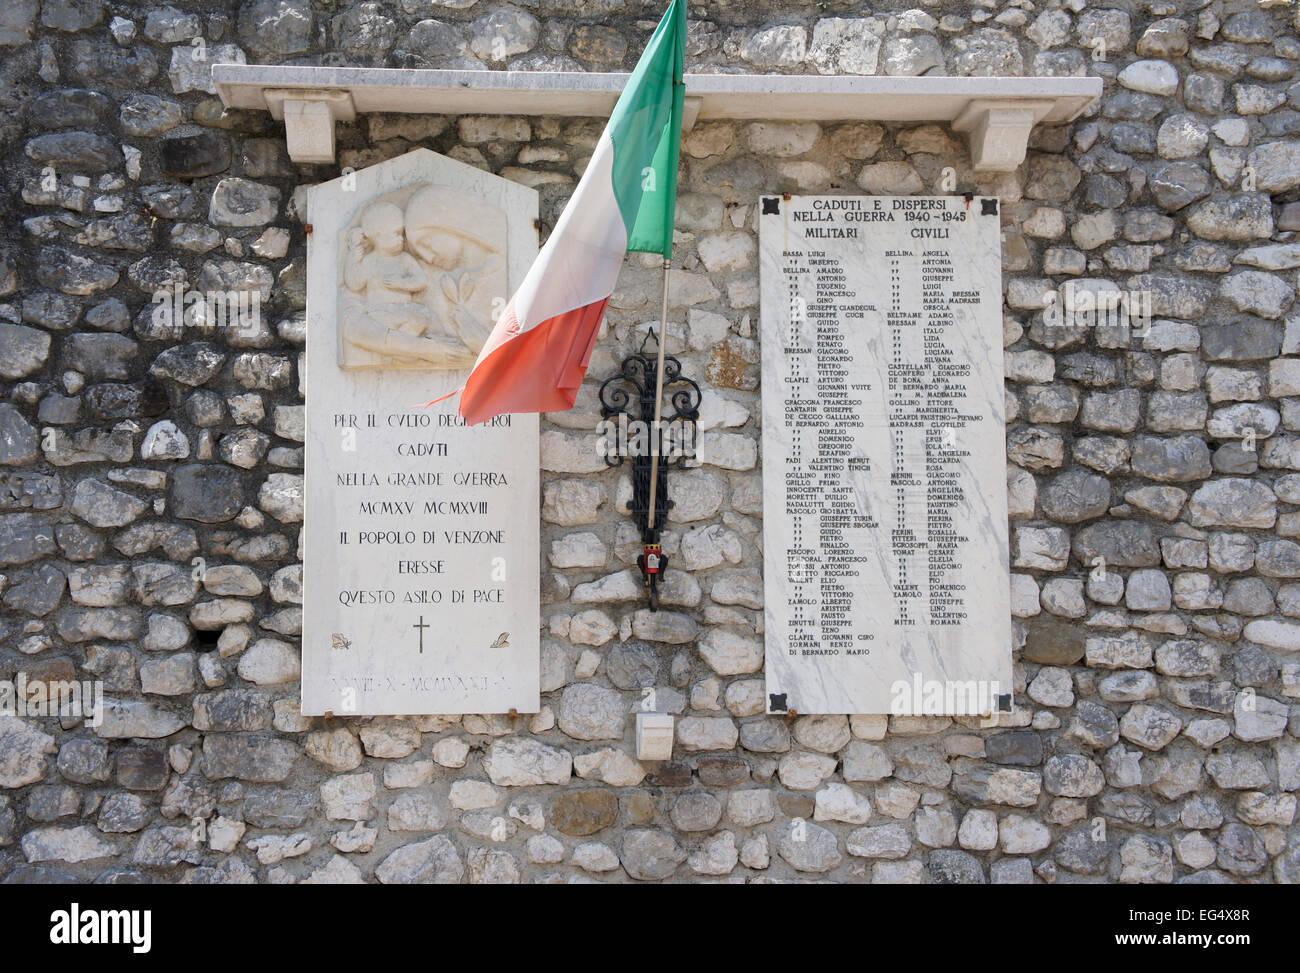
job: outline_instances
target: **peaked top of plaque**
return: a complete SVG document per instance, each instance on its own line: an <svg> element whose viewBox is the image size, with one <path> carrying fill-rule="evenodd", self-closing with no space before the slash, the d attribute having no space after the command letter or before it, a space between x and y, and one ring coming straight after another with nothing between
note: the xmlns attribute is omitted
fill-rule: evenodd
<svg viewBox="0 0 1300 973"><path fill-rule="evenodd" d="M427 182L454 190L465 195L487 199L508 213L518 207L530 212L536 209L537 190L533 189L422 147L413 149L397 157L373 164L311 187L308 198L308 222L316 222L320 214L348 202L373 198L418 182Z"/></svg>

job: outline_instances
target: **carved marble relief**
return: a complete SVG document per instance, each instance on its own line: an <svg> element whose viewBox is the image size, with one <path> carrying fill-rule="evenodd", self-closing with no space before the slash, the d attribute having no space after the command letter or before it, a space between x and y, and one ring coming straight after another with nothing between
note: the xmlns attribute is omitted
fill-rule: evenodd
<svg viewBox="0 0 1300 973"><path fill-rule="evenodd" d="M490 332L493 318L507 299L507 217L499 208L444 187L421 183L373 198L360 206L340 236L339 335L339 366L346 369L466 369L473 365Z"/></svg>

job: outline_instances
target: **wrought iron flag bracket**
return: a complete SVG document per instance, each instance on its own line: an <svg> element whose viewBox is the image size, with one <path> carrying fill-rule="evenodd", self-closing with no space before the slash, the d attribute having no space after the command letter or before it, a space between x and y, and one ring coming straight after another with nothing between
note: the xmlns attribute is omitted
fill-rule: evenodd
<svg viewBox="0 0 1300 973"><path fill-rule="evenodd" d="M661 337L651 328L637 353L623 359L618 373L604 381L599 390L602 418L606 420L605 461L610 467L622 465L625 458L631 458L632 496L629 506L644 548L637 560L652 611L659 610L659 584L669 559L662 552L660 533L673 504L669 497L667 473L670 467L680 468L696 456L696 436L701 393L697 383L681 374L682 366L676 356L647 353L646 344L652 337L657 345ZM669 400L667 409L658 398L658 361L663 360L662 390Z"/></svg>

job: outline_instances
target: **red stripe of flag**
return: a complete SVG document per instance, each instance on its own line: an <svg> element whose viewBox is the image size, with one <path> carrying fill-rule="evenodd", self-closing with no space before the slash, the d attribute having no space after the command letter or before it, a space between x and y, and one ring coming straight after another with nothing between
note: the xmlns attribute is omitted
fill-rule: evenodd
<svg viewBox="0 0 1300 973"><path fill-rule="evenodd" d="M459 412L471 426L501 413L563 411L572 408L584 378L609 298L548 318L521 335L512 302L503 310L501 322L510 336L479 361L467 379L462 391Z"/></svg>

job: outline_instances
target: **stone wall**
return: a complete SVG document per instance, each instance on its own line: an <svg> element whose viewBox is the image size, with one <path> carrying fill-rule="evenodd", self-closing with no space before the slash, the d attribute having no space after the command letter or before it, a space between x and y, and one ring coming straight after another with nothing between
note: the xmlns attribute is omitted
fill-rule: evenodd
<svg viewBox="0 0 1300 973"><path fill-rule="evenodd" d="M281 126L264 113L223 112L206 76L211 60L541 70L628 70L662 9L658 2L436 0L145 4L96 0L7 0L0 9L0 137L4 154L0 264L0 679L100 679L116 705L102 725L0 716L0 879L7 881L595 881L1294 882L1300 879L1300 710L1300 316L1290 319L1300 258L1300 45L1295 4L1158 0L879 3L719 2L693 5L690 70L810 73L1100 75L1103 100L1072 126L1038 129L1018 173L974 178L963 142L937 126L700 123L684 143L670 347L705 388L706 466L673 478L666 611L650 615L639 600L625 471L606 471L594 447L594 388L657 315L659 277L651 259L629 258L578 408L543 421L543 710L538 716L309 720L298 713L304 238L294 191L340 171L289 163ZM769 717L763 714L756 199L758 192L937 193L945 166L966 190L1002 197L1012 586L1016 640L1015 713L989 729L967 718ZM364 166L422 145L540 189L546 231L571 191L602 125L594 120L371 116L340 128L340 165ZM1056 328L1039 314L1044 293L1085 277L1151 295L1150 330ZM260 290L266 327L252 334L195 325L176 335L154 323L151 294L173 285ZM648 690L680 718L673 762L637 763L630 715Z"/></svg>

